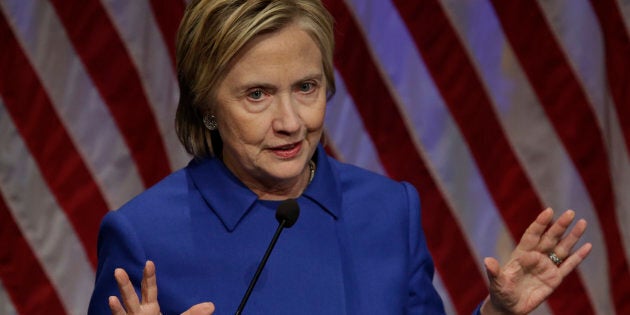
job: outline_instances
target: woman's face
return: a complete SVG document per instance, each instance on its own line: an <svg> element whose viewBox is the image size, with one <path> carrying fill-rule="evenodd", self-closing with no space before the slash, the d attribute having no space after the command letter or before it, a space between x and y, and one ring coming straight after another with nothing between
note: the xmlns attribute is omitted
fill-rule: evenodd
<svg viewBox="0 0 630 315"><path fill-rule="evenodd" d="M232 172L251 189L260 196L273 191L292 197L299 195L308 182L307 164L314 153L322 133L326 102L326 85L320 50L311 37L296 24L292 24L278 31L257 37L240 52L217 91L214 111L223 143L223 161Z"/></svg>

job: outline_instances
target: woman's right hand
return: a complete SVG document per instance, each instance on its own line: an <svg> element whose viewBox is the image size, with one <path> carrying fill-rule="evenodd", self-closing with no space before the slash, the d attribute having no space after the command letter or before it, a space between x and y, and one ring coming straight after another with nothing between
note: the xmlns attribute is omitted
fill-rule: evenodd
<svg viewBox="0 0 630 315"><path fill-rule="evenodd" d="M121 268L117 268L113 274L118 284L119 289L124 307L116 296L109 296L109 306L113 315L157 315L161 314L159 305L157 299L157 283L156 279L155 266L152 261L147 261L144 268L141 289L142 301L140 301L126 272ZM209 315L213 314L215 309L213 304L209 302L205 302L193 306L181 315Z"/></svg>

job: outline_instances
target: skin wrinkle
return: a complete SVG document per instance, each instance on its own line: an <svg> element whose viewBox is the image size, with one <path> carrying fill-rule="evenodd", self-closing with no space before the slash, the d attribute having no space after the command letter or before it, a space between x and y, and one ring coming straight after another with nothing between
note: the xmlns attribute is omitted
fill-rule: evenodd
<svg viewBox="0 0 630 315"><path fill-rule="evenodd" d="M326 103L326 85L321 54L316 43L296 22L276 32L262 35L246 45L231 64L230 68L217 90L215 113L224 145L223 158L226 165L239 179L262 199L282 199L299 196L308 183L309 173L308 162L313 155L321 137ZM301 146L295 156L283 156L280 147L289 148L293 145Z"/></svg>

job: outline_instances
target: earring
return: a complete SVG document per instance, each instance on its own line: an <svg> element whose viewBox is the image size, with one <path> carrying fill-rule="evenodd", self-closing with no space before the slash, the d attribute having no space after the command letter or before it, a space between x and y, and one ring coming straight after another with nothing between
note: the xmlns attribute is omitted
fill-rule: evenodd
<svg viewBox="0 0 630 315"><path fill-rule="evenodd" d="M208 113L206 113L203 118L203 121L204 125L208 130L213 131L217 129L217 125L216 116L212 114Z"/></svg>

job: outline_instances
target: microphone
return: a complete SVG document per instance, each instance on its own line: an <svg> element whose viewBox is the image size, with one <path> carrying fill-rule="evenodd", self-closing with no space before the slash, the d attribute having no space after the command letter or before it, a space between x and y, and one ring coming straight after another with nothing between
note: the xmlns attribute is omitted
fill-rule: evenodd
<svg viewBox="0 0 630 315"><path fill-rule="evenodd" d="M240 315L241 314L266 263L275 245L280 234L285 227L289 228L293 226L299 217L299 205L295 199L287 199L278 206L275 216L279 224L273 237L252 279L246 292L243 297L235 314Z"/></svg>

